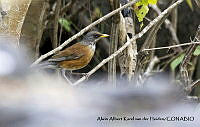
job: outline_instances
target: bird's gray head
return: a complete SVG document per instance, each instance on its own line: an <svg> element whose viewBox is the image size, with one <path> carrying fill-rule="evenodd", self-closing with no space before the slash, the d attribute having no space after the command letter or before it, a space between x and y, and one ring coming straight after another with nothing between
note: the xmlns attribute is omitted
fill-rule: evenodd
<svg viewBox="0 0 200 127"><path fill-rule="evenodd" d="M96 42L102 38L108 37L110 35L100 33L96 31L90 31L92 32L88 32L84 37L82 43L83 43L88 45L93 44L91 45L96 44Z"/></svg>

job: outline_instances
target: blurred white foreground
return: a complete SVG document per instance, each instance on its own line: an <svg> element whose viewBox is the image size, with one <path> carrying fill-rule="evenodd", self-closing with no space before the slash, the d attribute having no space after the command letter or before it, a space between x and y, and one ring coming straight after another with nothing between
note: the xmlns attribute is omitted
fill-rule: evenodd
<svg viewBox="0 0 200 127"><path fill-rule="evenodd" d="M8 46L0 47L0 123L0 127L96 127L94 126L103 127L114 127L118 126L123 127L158 127L162 126L169 127L199 127L200 123L199 119L200 109L197 103L190 103L184 100L185 95L183 94L182 90L177 88L173 85L169 85L168 81L164 77L160 76L149 80L146 84L144 88L134 88L130 87L118 88L111 88L109 84L105 82L101 82L97 87L96 83L100 81L93 81L88 87L86 83L76 87L72 87L66 84L66 82L54 75L49 75L44 73L34 72L28 69L26 61L15 48ZM121 83L123 87L123 82L121 82Z"/></svg>

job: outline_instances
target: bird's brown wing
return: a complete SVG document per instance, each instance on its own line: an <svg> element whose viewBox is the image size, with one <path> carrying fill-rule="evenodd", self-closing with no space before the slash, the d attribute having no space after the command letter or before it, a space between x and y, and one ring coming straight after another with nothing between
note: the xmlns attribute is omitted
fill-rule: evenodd
<svg viewBox="0 0 200 127"><path fill-rule="evenodd" d="M80 52L83 47L80 43L77 43L67 48L62 51L59 52L53 56L47 61L52 62L59 62L66 61L75 60L81 58L83 55L84 57L84 54Z"/></svg>

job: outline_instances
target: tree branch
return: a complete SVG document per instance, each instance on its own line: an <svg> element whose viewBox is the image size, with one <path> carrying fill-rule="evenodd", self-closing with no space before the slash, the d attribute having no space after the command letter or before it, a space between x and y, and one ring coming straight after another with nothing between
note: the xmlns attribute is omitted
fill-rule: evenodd
<svg viewBox="0 0 200 127"><path fill-rule="evenodd" d="M119 36L119 29L120 17L120 13L117 13L116 15L112 17L111 35L110 40L109 55L113 54L116 50L117 52L118 43L119 39L118 34ZM108 63L108 81L110 81L110 83L114 86L116 86L116 60L115 58L111 60ZM119 8L119 0L114 0L116 1L110 1L111 7L112 8L115 10L115 9Z"/></svg>
<svg viewBox="0 0 200 127"><path fill-rule="evenodd" d="M53 50L52 50L49 52L41 56L40 57L40 58L35 61L31 66L32 66L39 63L40 62L44 59L53 54L57 52L58 51L62 50L65 46L75 39L79 37L89 30L90 29L96 25L109 18L112 16L125 8L126 8L132 5L138 1L140 0L134 0L129 3L113 11L106 15L94 22L89 25L83 29L78 33L73 36L67 40L61 45Z"/></svg>
<svg viewBox="0 0 200 127"><path fill-rule="evenodd" d="M190 85L191 81L191 77L188 71L188 64L190 61L192 57L192 55L194 51L198 45L194 43L191 44L194 44L189 47L188 48L186 52L186 54L184 58L180 67L180 74L181 80L185 87L186 88ZM199 41L200 39L200 24L197 29L197 31L195 37L193 41Z"/></svg>
<svg viewBox="0 0 200 127"><path fill-rule="evenodd" d="M52 47L55 48L58 46L58 22L60 15L59 17L60 14L61 2L62 1L58 0L56 4L55 12L54 23L53 36Z"/></svg>
<svg viewBox="0 0 200 127"><path fill-rule="evenodd" d="M157 17L152 21L139 33L134 36L133 37L133 38L129 40L120 48L114 53L105 59L99 64L89 72L88 72L86 76L84 76L72 85L77 85L84 81L85 80L91 75L95 72L102 66L115 57L125 49L137 39L142 37L145 33L157 23L167 14L173 9L185 0L178 0L177 2L173 4L165 10Z"/></svg>
<svg viewBox="0 0 200 127"><path fill-rule="evenodd" d="M172 44L180 44L179 40L176 33L176 29L175 29L170 21L171 20L166 19L165 21L165 25L167 29L168 28L174 41L176 42L174 43ZM150 5L150 8L151 6L153 10L154 9L159 15L161 12L161 10L157 7L159 6L154 5ZM178 49L178 51L182 51L182 50L180 47L176 49Z"/></svg>
<svg viewBox="0 0 200 127"><path fill-rule="evenodd" d="M193 43L189 42L191 43L186 43L175 45L163 47L152 48L148 49L144 49L140 52L149 51L157 50L168 49L175 48L184 46L196 44L200 44L200 42L191 42Z"/></svg>
<svg viewBox="0 0 200 127"><path fill-rule="evenodd" d="M128 81L131 81L135 71L137 59L137 47L136 40L135 42L131 42L133 43L129 45L126 50L121 53L123 54L119 56L119 64L121 72L121 77L124 76L126 77ZM134 23L135 17L132 13L131 8L125 8L127 9L122 10L122 15L120 15L120 31L119 40L121 44L121 46L124 45L125 42L132 38L135 34L135 25ZM123 5L129 2L129 0L121 0L121 4Z"/></svg>

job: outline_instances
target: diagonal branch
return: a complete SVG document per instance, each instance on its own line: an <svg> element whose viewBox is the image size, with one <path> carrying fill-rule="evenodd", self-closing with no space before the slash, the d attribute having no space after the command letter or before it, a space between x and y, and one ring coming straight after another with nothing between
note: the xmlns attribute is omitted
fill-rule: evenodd
<svg viewBox="0 0 200 127"><path fill-rule="evenodd" d="M154 48L144 49L141 51L139 52L150 51L157 50L168 49L180 47L190 45L196 44L200 44L200 42L189 42L191 43L186 43L175 45L168 46L164 47L158 47Z"/></svg>
<svg viewBox="0 0 200 127"><path fill-rule="evenodd" d="M61 45L53 50L52 50L49 52L41 56L40 57L40 58L35 61L31 66L32 66L39 63L40 62L44 59L53 54L57 52L58 51L62 50L65 46L75 39L79 37L89 30L90 29L96 25L109 18L115 14L119 12L125 8L126 8L132 5L138 1L140 0L134 0L125 5L113 11L106 15L94 22L89 25L83 29L78 33L73 36L67 40Z"/></svg>
<svg viewBox="0 0 200 127"><path fill-rule="evenodd" d="M185 0L178 0L177 2L173 4L165 10L157 17L152 21L139 33L134 36L133 37L133 38L129 40L120 48L114 53L105 59L99 64L89 72L88 72L86 76L84 76L72 85L77 85L84 81L85 80L91 75L95 72L105 64L115 57L125 49L133 42L137 39L142 37L145 33L157 23L166 15L173 9Z"/></svg>
<svg viewBox="0 0 200 127"><path fill-rule="evenodd" d="M174 41L175 41L175 44L180 44L180 42L177 36L176 31L171 22L169 22L171 21L167 19L166 18L165 23L166 28L168 28ZM159 15L161 12L161 10L157 7L159 6L153 5L149 6L152 7ZM178 49L177 47L178 51L182 51L182 50L179 46Z"/></svg>

